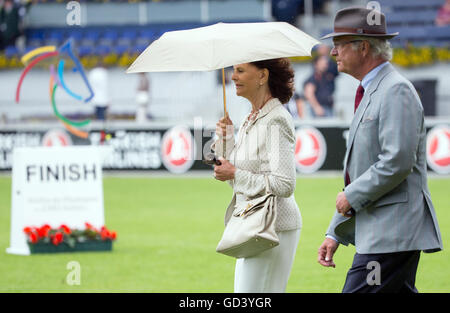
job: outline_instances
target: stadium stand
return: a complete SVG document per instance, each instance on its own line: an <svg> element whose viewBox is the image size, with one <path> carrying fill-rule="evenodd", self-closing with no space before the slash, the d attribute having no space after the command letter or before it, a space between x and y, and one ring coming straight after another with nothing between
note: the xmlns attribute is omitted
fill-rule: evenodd
<svg viewBox="0 0 450 313"><path fill-rule="evenodd" d="M261 21L265 20L262 14L261 2L256 0L232 1L210 1L209 5L210 11L206 22L201 16L199 2L174 0L170 1L138 1L134 0L98 1L78 1L87 4L87 21L80 25L68 25L59 16L65 16L67 12L64 1L54 0L39 0L32 3L29 16L25 20L27 27L24 32L25 46L21 47L8 46L4 53L5 59L18 58L25 53L38 47L50 45L59 46L64 43L67 39L72 38L75 49L81 58L98 57L108 58L110 61L122 59L120 63L105 62L109 65L126 66L151 43L167 31L186 29L209 25L222 20L221 15L228 15L226 22ZM7 61L0 64L0 68L11 68L20 63ZM144 8L144 12L136 10L136 2L143 2ZM157 22L163 17L155 17L154 15L167 15L167 22ZM150 21L144 23L139 19L143 12ZM123 10L123 17L114 19L110 16L119 16L117 12ZM87 67L96 66L93 62L82 61ZM235 8L242 7L243 2L248 9L240 11ZM154 2L165 2L164 5L155 7ZM180 6L172 6L169 2L179 2ZM131 4L123 6L124 2Z"/></svg>
<svg viewBox="0 0 450 313"><path fill-rule="evenodd" d="M25 33L27 39L26 52L40 46L53 45L58 46L71 37L80 56L116 54L120 56L126 53L141 53L150 43L167 31L193 28L205 25L200 23L174 23L172 24L155 24L140 26L141 25L114 26L98 26L70 28L70 29L62 27L58 28L31 28L26 30ZM8 55L20 52L12 47L8 47Z"/></svg>
<svg viewBox="0 0 450 313"><path fill-rule="evenodd" d="M65 18L67 11L65 5L68 1L56 0L39 0L33 2L26 20L23 45L9 46L0 52L0 71L20 73L24 66L20 60L21 55L36 48L47 45L59 46L71 37L82 65L88 70L100 64L110 68L113 82L118 81L121 74L149 44L158 38L166 31L186 29L209 25L219 21L230 22L251 22L269 20L283 20L283 15L273 9L275 4L286 13L288 18L297 21L299 27L317 38L322 34L327 33L332 25L334 12L341 7L364 4L368 1L342 0L314 1L314 21L309 29L303 23L302 8L305 0L275 0L271 2L260 0L209 0L210 11L206 19L202 17L199 3L204 1L190 0L162 0L158 1L120 0L78 1L86 6L89 13L85 14L81 25L67 25ZM436 63L450 61L450 26L435 26L435 20L438 9L442 6L444 0L379 0L382 10L387 16L389 32L399 31L400 35L392 41L395 49L393 63L407 69ZM173 92L165 93L166 85L174 84L175 79L164 74L152 75L153 101L151 108L153 116L157 118L189 117L188 107L193 109L209 96L199 93L194 100L180 97L174 100ZM45 116L51 114L46 93L32 101L24 98L22 104L13 110L8 105L7 93L0 98L0 117L4 111L10 120L14 110L24 110L16 116ZM131 75L127 80L127 92L114 93L111 113L132 115L134 111L134 81ZM438 95L439 111L450 115L446 91L441 88ZM61 98L61 107L67 108L66 115L79 114L77 105L72 108L69 100ZM192 79L184 74L180 74L180 88L190 93L194 88L185 84ZM201 85L210 84L206 72L194 77ZM294 61L306 65L298 73L299 80L303 79L301 75L307 68L309 58L300 58ZM348 95L343 91L336 96L338 103L347 101ZM7 88L13 90L16 83L4 80L2 84L11 86ZM33 91L34 78L32 72L27 81ZM176 112L167 112L166 107L176 107ZM193 102L190 106L179 105L184 102ZM89 113L89 108L83 108L83 114ZM421 72L417 79L421 79L425 76ZM96 19L96 15L102 15L102 19ZM349 116L351 112L344 112L344 116ZM121 8L124 14L117 15ZM137 6L143 11L138 14ZM209 89L215 88L214 83ZM122 80L118 86L122 87Z"/></svg>
<svg viewBox="0 0 450 313"><path fill-rule="evenodd" d="M394 32L398 31L401 35L396 38L392 43L399 44L411 43L417 45L444 46L448 46L450 41L450 26L435 26L435 20L438 9L441 7L444 1L440 0L426 0L428 1L414 0L405 1L397 0L384 0L380 2L382 11L386 13L389 29Z"/></svg>
<svg viewBox="0 0 450 313"><path fill-rule="evenodd" d="M438 10L443 4L444 0L410 0L406 1L402 0L380 0L381 10L386 16L388 24L388 28L390 32L398 32L401 34L391 40L393 46L404 46L411 43L415 46L421 46L448 47L450 42L450 25L446 26L435 26L435 20ZM329 33L331 29L323 29L321 34Z"/></svg>

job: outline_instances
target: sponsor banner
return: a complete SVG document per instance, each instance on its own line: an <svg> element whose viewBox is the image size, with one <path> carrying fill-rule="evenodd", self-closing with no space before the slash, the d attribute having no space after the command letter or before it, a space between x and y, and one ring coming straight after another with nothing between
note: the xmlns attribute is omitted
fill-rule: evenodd
<svg viewBox="0 0 450 313"><path fill-rule="evenodd" d="M166 131L162 139L161 148L161 158L164 165L171 173L184 173L191 168L195 160L195 143L193 138L189 129L180 126L176 126Z"/></svg>
<svg viewBox="0 0 450 313"><path fill-rule="evenodd" d="M429 131L427 135L427 148L426 150L427 162L430 168L434 171L440 174L450 174L450 127L447 125L440 125L436 126Z"/></svg>
<svg viewBox="0 0 450 313"><path fill-rule="evenodd" d="M327 152L327 147L326 142L321 132L317 129L313 127L304 127L297 129L296 134L295 157L296 167L298 172L305 173L311 173L315 172L320 169L323 165L326 158Z"/></svg>
<svg viewBox="0 0 450 313"><path fill-rule="evenodd" d="M70 146L72 145L72 141L68 133L62 130L57 129L53 129L44 134L44 135L42 139L42 146L49 147L66 146Z"/></svg>
<svg viewBox="0 0 450 313"><path fill-rule="evenodd" d="M110 146L112 152L104 159L102 165L104 170L166 170L176 174L184 173L190 170L211 170L210 166L203 163L201 158L211 151L210 147L214 140L215 129L207 128L199 123L193 127L178 125L165 128L146 128L138 129L114 128L108 129L108 140L104 141L105 135L99 130L93 129L87 139L78 138L60 128L41 131L0 131L0 170L10 170L12 166L12 152L15 147L63 146L79 145ZM296 141L295 152L296 168L299 173L313 173L320 170L342 170L348 132L348 127L342 126L321 126L303 125L296 128ZM449 174L449 168L449 124L427 128L428 132L427 157L429 168L436 173Z"/></svg>

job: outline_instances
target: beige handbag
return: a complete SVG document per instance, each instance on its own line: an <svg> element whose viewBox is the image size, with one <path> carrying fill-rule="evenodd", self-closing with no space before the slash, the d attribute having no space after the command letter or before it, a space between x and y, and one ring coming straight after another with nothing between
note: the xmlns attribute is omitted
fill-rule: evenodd
<svg viewBox="0 0 450 313"><path fill-rule="evenodd" d="M244 202L235 208L226 226L222 237L216 249L217 252L237 258L242 258L254 256L261 252L279 245L279 240L275 231L276 211L276 198L274 194L270 192L267 176L264 175L265 179L266 191L265 195Z"/></svg>

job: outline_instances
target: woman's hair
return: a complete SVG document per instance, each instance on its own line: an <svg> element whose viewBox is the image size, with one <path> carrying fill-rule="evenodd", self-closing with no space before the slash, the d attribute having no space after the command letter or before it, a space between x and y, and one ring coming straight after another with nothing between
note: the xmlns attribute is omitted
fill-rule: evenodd
<svg viewBox="0 0 450 313"><path fill-rule="evenodd" d="M277 58L279 59L274 59L258 61L249 63L260 69L268 69L269 73L269 77L268 82L270 91L273 97L278 98L282 104L287 103L292 96L294 91L294 72L291 66L289 59L285 58Z"/></svg>

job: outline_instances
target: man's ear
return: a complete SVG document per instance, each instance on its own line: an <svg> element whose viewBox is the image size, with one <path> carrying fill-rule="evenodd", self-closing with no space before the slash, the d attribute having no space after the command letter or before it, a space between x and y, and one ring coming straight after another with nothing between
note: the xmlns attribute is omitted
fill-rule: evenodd
<svg viewBox="0 0 450 313"><path fill-rule="evenodd" d="M362 52L364 57L365 57L369 54L370 50L370 44L369 42L364 40L364 41L360 42L362 43L360 46L361 52Z"/></svg>

